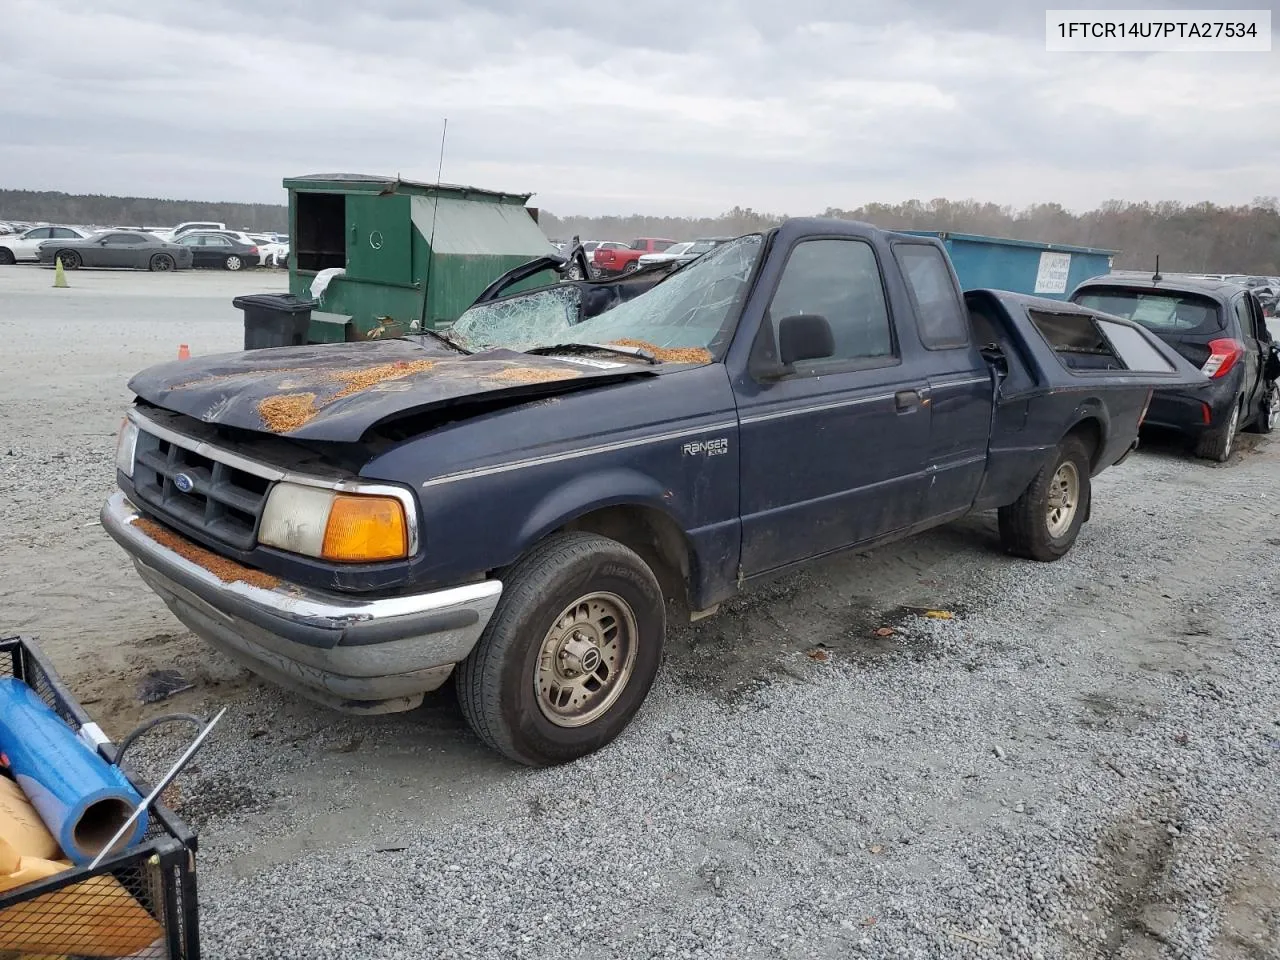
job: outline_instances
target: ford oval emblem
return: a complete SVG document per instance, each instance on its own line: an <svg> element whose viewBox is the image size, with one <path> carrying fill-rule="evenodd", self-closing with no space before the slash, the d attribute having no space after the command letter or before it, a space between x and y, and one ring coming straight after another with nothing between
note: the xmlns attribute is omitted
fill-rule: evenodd
<svg viewBox="0 0 1280 960"><path fill-rule="evenodd" d="M190 493L196 484L190 475L183 473L178 473L173 478L174 486L183 493Z"/></svg>

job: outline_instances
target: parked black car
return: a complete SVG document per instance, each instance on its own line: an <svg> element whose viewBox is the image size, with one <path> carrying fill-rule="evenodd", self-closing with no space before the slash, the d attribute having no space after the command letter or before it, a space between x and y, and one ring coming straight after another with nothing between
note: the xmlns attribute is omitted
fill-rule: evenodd
<svg viewBox="0 0 1280 960"><path fill-rule="evenodd" d="M165 271L192 267L192 256L189 248L162 240L148 233L111 230L105 230L84 239L53 239L40 244L37 257L41 263L51 264L60 259L65 270L75 270L82 266L93 267L119 267Z"/></svg>
<svg viewBox="0 0 1280 960"><path fill-rule="evenodd" d="M1115 273L1086 280L1070 295L1073 302L1133 320L1154 332L1205 373L1208 381L1202 388L1156 390L1145 421L1147 425L1174 429L1194 437L1196 456L1223 462L1229 458L1239 429L1249 427L1261 433L1270 433L1280 421L1280 361L1257 296L1243 284L1207 279Z"/></svg>
<svg viewBox="0 0 1280 960"><path fill-rule="evenodd" d="M176 242L192 251L193 267L207 267L222 268L234 271L258 265L260 260L258 246L240 239L226 232L218 231L199 231L185 234Z"/></svg>

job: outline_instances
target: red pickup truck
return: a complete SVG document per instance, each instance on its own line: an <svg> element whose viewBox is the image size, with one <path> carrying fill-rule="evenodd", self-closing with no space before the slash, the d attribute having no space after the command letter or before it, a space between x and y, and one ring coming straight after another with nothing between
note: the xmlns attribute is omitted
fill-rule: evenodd
<svg viewBox="0 0 1280 960"><path fill-rule="evenodd" d="M632 273L639 269L639 259L643 254L662 252L676 242L672 240L659 238L639 238L632 241L626 249L604 249L598 246L593 255L593 268L598 275L603 276Z"/></svg>

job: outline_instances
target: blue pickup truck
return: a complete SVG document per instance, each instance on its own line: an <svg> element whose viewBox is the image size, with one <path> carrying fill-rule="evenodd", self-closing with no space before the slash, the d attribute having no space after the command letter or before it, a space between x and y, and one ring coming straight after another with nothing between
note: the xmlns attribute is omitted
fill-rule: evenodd
<svg viewBox="0 0 1280 960"><path fill-rule="evenodd" d="M1090 479L1131 451L1153 388L1200 383L1205 376L1141 326L1078 305L986 290L964 296L939 241L843 221L803 219L730 241L690 264L613 280L578 280L507 294L498 282L446 332L381 341L257 350L162 365L137 374L117 453L118 490L103 507L103 525L134 559L138 572L190 629L261 674L339 709L363 713L406 710L453 676L465 715L481 739L518 762L541 766L572 760L608 744L637 712L658 670L669 617L701 618L756 581L839 551L884 543L977 511L997 509L1004 547L1030 560L1053 561L1069 551L1090 511Z"/></svg>

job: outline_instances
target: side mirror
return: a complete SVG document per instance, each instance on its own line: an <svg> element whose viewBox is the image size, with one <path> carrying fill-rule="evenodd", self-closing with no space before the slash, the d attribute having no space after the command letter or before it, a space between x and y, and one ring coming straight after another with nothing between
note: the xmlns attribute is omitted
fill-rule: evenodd
<svg viewBox="0 0 1280 960"><path fill-rule="evenodd" d="M786 368L800 361L827 358L835 353L833 334L828 319L819 315L802 314L785 317L779 323L779 361Z"/></svg>

